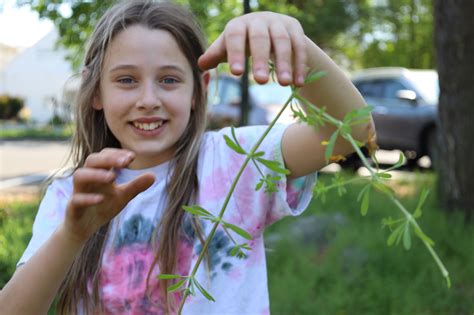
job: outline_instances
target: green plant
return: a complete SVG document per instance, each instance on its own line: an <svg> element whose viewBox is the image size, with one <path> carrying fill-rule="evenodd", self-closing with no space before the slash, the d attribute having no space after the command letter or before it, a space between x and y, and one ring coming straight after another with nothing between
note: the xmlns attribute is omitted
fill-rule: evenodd
<svg viewBox="0 0 474 315"><path fill-rule="evenodd" d="M388 202L383 192L373 191L370 195L370 210L364 218L360 216L359 205L353 203L365 183L356 183L346 186L347 192L341 197L335 189L328 192L326 202L316 198L301 216L281 220L267 228L265 233L267 253L268 283L270 298L271 314L282 315L288 314L391 315L471 315L474 307L474 253L471 248L474 237L474 226L464 224L462 213L447 213L441 209L436 191L436 174L429 171L419 173L413 172L393 179L388 183L406 207L416 208L421 191L426 188L433 192L426 198L423 215L418 221L430 235L438 235L436 249L452 275L452 288L444 286L436 265L427 260L429 256L422 242L414 241L411 250L407 252L403 246L393 247L383 246L390 231L381 225L381 220L397 211L397 206ZM320 173L317 180L331 186L334 174ZM344 177L350 178L358 175L347 172Z"/></svg>
<svg viewBox="0 0 474 315"><path fill-rule="evenodd" d="M4 119L4 120L17 118L18 114L20 111L24 106L24 101L22 98L9 96L7 95L0 95L0 119Z"/></svg>
<svg viewBox="0 0 474 315"><path fill-rule="evenodd" d="M390 171L399 167L403 164L404 158L402 153L397 164L386 170L380 170L376 162L376 168L372 167L360 148L364 144L357 141L351 136L352 126L369 121L371 108L367 107L354 110L345 115L342 121L336 119L326 113L325 108L319 108L300 96L296 87L292 86L292 94L280 111L248 153L240 146L232 127L232 138L225 136L225 140L228 146L237 153L247 156L232 183L225 200L217 216L197 205L184 207L184 210L199 218L214 223L211 231L205 241L200 254L190 274L186 276L171 274L160 274L159 279L177 281L168 288L168 292L183 291L183 297L178 311L179 315L188 296L193 295L198 291L210 301L214 301L213 297L200 285L195 276L200 264L205 256L211 240L220 225L234 244L232 254L238 257L245 256L245 251L249 249L247 243L239 244L231 237L230 230L250 241L251 235L239 227L224 221L223 216L231 196L246 166L251 162L256 166L262 176L256 190L263 188L268 192L274 192L276 188L275 182L279 180L279 176L271 177L265 175L260 171L260 167L266 167L278 174L285 175L289 172L277 162L262 159L263 153L258 151L259 146L276 122L285 108L291 104L292 111L300 120L317 128L328 123L336 127L336 130L324 144L326 148L325 153L326 162L343 158L338 156L333 156L333 149L337 139L341 137L350 143L370 173L369 176L345 180L337 175L329 186L319 181L314 190L316 197L324 200L326 193L333 189L337 189L339 194L345 193L347 184L359 181L365 182L364 186L358 195L357 201L361 202L360 211L363 217L368 213L371 190L375 190L383 193L402 213L402 217L398 219L386 218L382 223L392 230L387 242L389 246L402 242L406 250L411 248L413 232L421 240L435 261L447 283L448 288L451 284L448 272L436 253L433 249L434 242L423 232L416 220L421 216L423 204L429 192L424 191L413 213L409 212L395 196L393 191L385 182L391 178ZM324 76L325 72L317 72L312 74L306 79L305 84L312 83ZM369 148L374 147L372 135L369 134ZM304 111L299 107L304 105ZM294 100L300 101L295 105Z"/></svg>
<svg viewBox="0 0 474 315"><path fill-rule="evenodd" d="M24 250L31 236L31 229L38 204L37 202L22 203L17 202L0 205L0 288L2 288L10 278L16 268L16 264Z"/></svg>
<svg viewBox="0 0 474 315"><path fill-rule="evenodd" d="M69 140L72 136L73 130L73 126L69 124L70 125L62 125L57 127L53 127L50 125L39 127L26 127L7 129L0 128L0 140L22 140L26 139L43 140Z"/></svg>

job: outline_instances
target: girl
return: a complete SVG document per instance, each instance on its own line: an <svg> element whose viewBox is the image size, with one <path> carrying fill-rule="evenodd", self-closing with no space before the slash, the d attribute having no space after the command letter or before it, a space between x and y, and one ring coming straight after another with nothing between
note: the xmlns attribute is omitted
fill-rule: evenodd
<svg viewBox="0 0 474 315"><path fill-rule="evenodd" d="M338 67L305 35L298 21L290 17L269 12L254 13L233 19L214 43L205 51L199 27L189 13L174 5L147 1L127 1L112 7L100 20L91 38L86 52L81 85L77 100L76 127L73 150L75 165L73 174L52 183L42 201L33 228L33 237L18 264L19 268L0 294L0 314L45 314L58 294L58 308L60 314L152 314L175 313L181 294L166 294L167 281L159 281L157 275L161 273L189 274L202 248L203 238L209 233L211 223L196 222L183 211L182 205L197 204L217 215L232 180L245 158L226 147L223 135L230 133L229 129L205 133L207 70L227 61L233 74L242 75L245 52L249 52L253 59L253 76L258 83L265 83L269 78L268 60L274 56L279 84L301 86L301 94L313 103L324 105L332 116L341 118L350 110L364 106L363 99ZM216 303L199 296L188 298L183 311L187 314L265 314L269 312L265 259L262 233L265 226L287 215L298 215L308 205L315 177L313 173L325 165L323 140L327 140L333 131L329 125L318 129L300 123L288 126L275 126L261 146L265 158L280 161L292 173L278 183L279 192L271 194L253 190L260 176L256 167L248 167L231 199L224 219L247 230L253 236L247 258L239 259L228 254L232 246L228 235L219 229L209 248L207 264L199 269L196 278L214 296ZM237 129L236 136L247 151L264 131L263 126ZM327 76L312 85L303 85L308 69L327 71ZM352 134L358 139L365 139L371 124L355 127ZM351 147L345 141L338 141L333 154L349 154Z"/></svg>

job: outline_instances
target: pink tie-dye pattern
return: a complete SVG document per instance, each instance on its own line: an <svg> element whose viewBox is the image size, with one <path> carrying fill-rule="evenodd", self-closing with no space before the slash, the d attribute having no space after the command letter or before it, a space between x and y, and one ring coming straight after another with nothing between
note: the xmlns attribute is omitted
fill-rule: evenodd
<svg viewBox="0 0 474 315"><path fill-rule="evenodd" d="M210 174L203 179L203 182L200 187L200 194L209 200L219 200L225 197L229 186L228 179L227 170L222 168L218 168L213 170Z"/></svg>
<svg viewBox="0 0 474 315"><path fill-rule="evenodd" d="M245 266L248 267L261 264L264 259L265 259L264 252L259 248L261 244L262 240L262 235L261 235L257 238L255 238L247 243L251 249L250 254L245 262Z"/></svg>
<svg viewBox="0 0 474 315"><path fill-rule="evenodd" d="M164 309L155 305L148 300L146 289L146 278L154 257L151 247L147 244L134 244L130 246L123 247L116 251L113 250L104 257L106 263L103 264L100 276L100 283L102 300L106 314L142 314L148 312L152 312L156 314L164 314ZM150 276L149 287L149 294L153 301L161 301L160 291L156 277L156 271Z"/></svg>
<svg viewBox="0 0 474 315"><path fill-rule="evenodd" d="M146 290L146 279L151 265L155 256L149 244L133 244L108 253L105 255L105 263L101 271L100 280L102 291L103 304L105 308L106 314L144 314L150 312L154 314L163 314L165 311L162 305L164 304L160 286L156 277L158 274L158 267L156 267L149 279L148 293ZM190 268L192 253L192 244L185 241L181 241L178 247L178 252L177 273L186 276ZM180 300L181 295L178 293L173 296L176 302ZM152 298L153 304L148 298Z"/></svg>
<svg viewBox="0 0 474 315"><path fill-rule="evenodd" d="M295 208L297 206L298 202L299 193L297 189L295 189L295 187L289 183L287 187L287 200L288 204L291 208Z"/></svg>

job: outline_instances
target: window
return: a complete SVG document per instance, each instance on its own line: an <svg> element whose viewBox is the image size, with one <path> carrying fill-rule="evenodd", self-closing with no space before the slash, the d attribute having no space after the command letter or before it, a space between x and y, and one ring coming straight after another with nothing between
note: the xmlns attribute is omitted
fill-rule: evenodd
<svg viewBox="0 0 474 315"><path fill-rule="evenodd" d="M383 85L381 81L367 81L363 82L355 83L355 85L362 95L364 97L382 97L383 91Z"/></svg>
<svg viewBox="0 0 474 315"><path fill-rule="evenodd" d="M407 89L403 84L398 81L394 80L387 80L382 82L382 83L384 87L383 97L397 99L397 92L400 90L405 90Z"/></svg>

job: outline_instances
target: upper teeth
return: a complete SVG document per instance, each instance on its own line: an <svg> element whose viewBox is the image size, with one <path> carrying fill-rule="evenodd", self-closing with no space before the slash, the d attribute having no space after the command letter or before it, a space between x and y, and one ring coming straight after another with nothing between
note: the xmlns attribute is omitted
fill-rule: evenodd
<svg viewBox="0 0 474 315"><path fill-rule="evenodd" d="M137 128L143 130L151 130L155 129L159 127L163 124L163 121L157 121L159 122L147 123L143 123L133 122L133 125Z"/></svg>

